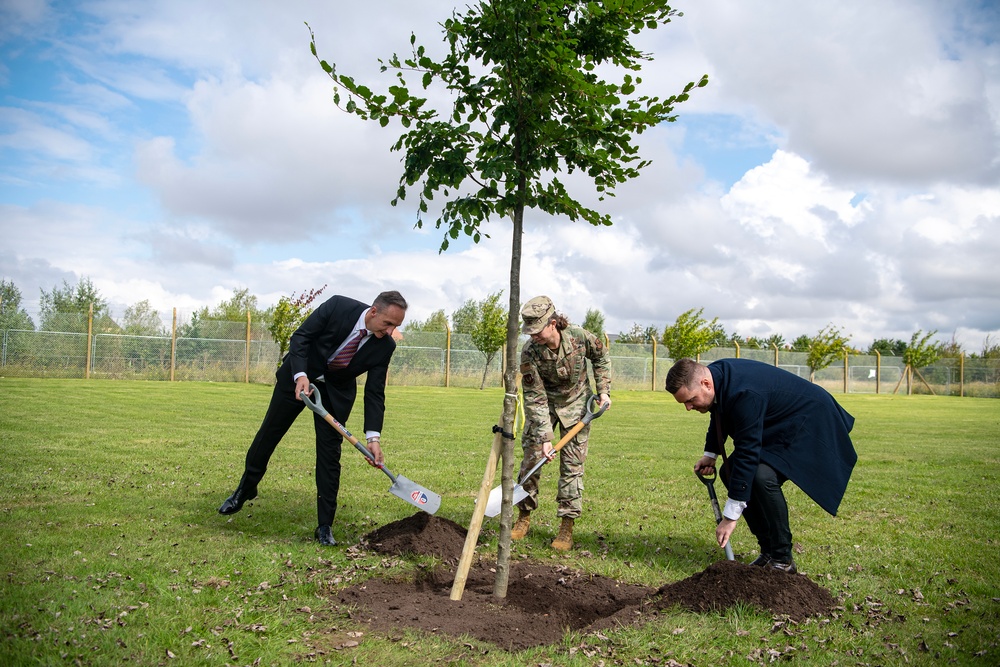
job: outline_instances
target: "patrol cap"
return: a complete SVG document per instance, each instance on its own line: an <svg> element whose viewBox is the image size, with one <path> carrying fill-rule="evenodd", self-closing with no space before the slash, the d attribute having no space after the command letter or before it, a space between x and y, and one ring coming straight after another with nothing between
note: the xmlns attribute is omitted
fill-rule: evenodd
<svg viewBox="0 0 1000 667"><path fill-rule="evenodd" d="M555 313L555 308L550 298L546 296L538 296L529 300L521 310L521 314L523 321L522 333L530 335L539 333L549 322L551 318Z"/></svg>

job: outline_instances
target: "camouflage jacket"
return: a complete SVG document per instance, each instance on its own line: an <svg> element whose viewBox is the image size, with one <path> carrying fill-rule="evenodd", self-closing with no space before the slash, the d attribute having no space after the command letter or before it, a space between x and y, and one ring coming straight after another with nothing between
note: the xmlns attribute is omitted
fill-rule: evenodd
<svg viewBox="0 0 1000 667"><path fill-rule="evenodd" d="M529 340L522 348L520 366L525 416L524 444L537 444L547 440L554 441L550 414L555 416L564 429L570 428L583 418L587 400L593 394L587 372L587 359L591 361L597 393L610 393L611 377L608 350L602 341L592 333L576 325L571 325L561 332L559 349L551 350L546 346Z"/></svg>

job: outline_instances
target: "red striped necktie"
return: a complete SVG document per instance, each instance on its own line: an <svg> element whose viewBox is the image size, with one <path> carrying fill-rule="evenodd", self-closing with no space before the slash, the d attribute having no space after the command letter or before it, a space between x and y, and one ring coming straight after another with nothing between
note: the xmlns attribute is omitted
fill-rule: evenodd
<svg viewBox="0 0 1000 667"><path fill-rule="evenodd" d="M367 334L367 329L361 328L358 332L336 355L328 364L328 369L341 369L347 366L358 348L361 342Z"/></svg>

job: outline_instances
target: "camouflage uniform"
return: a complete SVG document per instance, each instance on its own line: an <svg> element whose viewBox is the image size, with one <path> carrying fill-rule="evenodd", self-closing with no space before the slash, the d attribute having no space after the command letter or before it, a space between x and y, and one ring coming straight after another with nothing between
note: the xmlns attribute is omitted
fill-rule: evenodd
<svg viewBox="0 0 1000 667"><path fill-rule="evenodd" d="M546 345L528 340L522 349L520 366L525 414L525 427L522 439L523 456L519 479L542 457L542 444L547 441L555 445L554 431L557 423L563 435L580 421L585 413L588 400L593 394L587 372L588 358L592 364L597 394L610 393L610 360L604 343L592 333L572 324L561 332L561 340L558 350L550 350ZM557 516L576 519L581 515L584 465L588 452L589 423L560 450L560 476L556 498L558 505ZM518 505L522 510L531 511L537 509L539 471L522 485L529 496Z"/></svg>

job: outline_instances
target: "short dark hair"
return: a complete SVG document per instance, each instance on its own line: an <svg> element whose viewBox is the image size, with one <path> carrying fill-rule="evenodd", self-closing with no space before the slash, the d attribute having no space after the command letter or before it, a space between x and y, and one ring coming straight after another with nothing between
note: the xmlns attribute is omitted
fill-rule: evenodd
<svg viewBox="0 0 1000 667"><path fill-rule="evenodd" d="M665 388L669 393L674 394L682 387L690 387L697 381L700 370L704 366L689 358L682 358L671 367L666 375Z"/></svg>
<svg viewBox="0 0 1000 667"><path fill-rule="evenodd" d="M372 304L377 312L382 312L390 306L396 306L406 312L408 304L402 295L397 291L385 291L379 294Z"/></svg>

